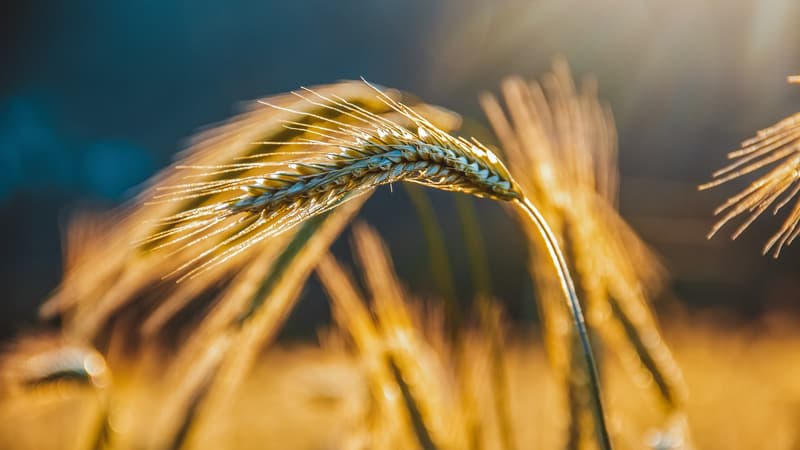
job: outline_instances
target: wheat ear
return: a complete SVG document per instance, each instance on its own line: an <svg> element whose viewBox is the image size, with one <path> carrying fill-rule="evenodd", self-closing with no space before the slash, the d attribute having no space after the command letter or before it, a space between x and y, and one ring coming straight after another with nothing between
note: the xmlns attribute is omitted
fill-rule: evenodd
<svg viewBox="0 0 800 450"><path fill-rule="evenodd" d="M142 327L146 334L153 334L186 305L221 290L232 276L251 265L254 255L279 252L283 242L289 242L292 233L285 233L278 239L269 239L251 248L249 253L229 260L199 277L180 283L163 277L236 232L201 233L203 238L179 252L154 251L150 245L130 245L160 233L164 241L170 237L178 241L192 229L176 230L172 225L161 223L160 219L227 198L229 191L201 199L193 198L156 204L147 203L162 192L159 187L199 181L211 182L230 177L262 176L257 170L235 173L211 174L201 179L194 173L170 167L153 177L145 191L127 205L103 217L82 215L68 227L66 270L60 287L41 309L42 315L49 317L57 314L63 317L67 333L86 340L97 339L112 317L130 305L147 314L152 305L156 308ZM179 154L179 165L187 166L232 164L243 160L270 163L285 161L289 150L300 150L305 154L330 149L299 142L317 138L315 131L322 122L318 116L345 122L356 121L330 108L318 106L289 93L266 97L265 102L281 106L280 110L253 101L242 106L242 113L193 137L188 147ZM362 82L347 81L313 88L319 93L344 99L375 114L398 115L375 98L374 90ZM413 107L445 130L458 126L458 116L435 107L415 103ZM284 146L262 145L258 141L293 142ZM400 92L387 90L386 95L400 98ZM303 123L301 130L288 122Z"/></svg>
<svg viewBox="0 0 800 450"><path fill-rule="evenodd" d="M220 264L259 242L291 228L299 222L328 210L377 186L398 181L407 181L498 200L512 200L520 195L513 188L508 172L492 151L477 142L450 136L421 115L375 88L378 98L398 114L397 121L379 116L335 96L326 96L311 90L295 93L299 97L348 117L351 123L314 114L309 114L326 125L305 126L300 122L287 122L285 126L315 134L318 138L289 142L262 142L263 145L298 145L299 150L286 152L286 161L258 161L256 154L235 164L179 166L199 172L195 175L206 179L210 175L226 173L224 179L162 186L153 200L157 202L185 201L189 199L202 199L225 193L229 195L214 202L182 211L158 221L171 227L166 232L153 234L146 242L156 247L191 246L210 236L237 230L226 239L204 251L177 269L175 273L184 271L182 278L189 278ZM281 109L288 108L264 102L266 106ZM321 151L308 151L314 148L328 149ZM236 176L247 171L248 176Z"/></svg>

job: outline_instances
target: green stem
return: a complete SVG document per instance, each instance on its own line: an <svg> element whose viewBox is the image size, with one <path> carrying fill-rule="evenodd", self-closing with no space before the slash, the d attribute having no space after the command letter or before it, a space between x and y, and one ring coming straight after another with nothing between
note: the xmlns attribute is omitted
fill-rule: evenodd
<svg viewBox="0 0 800 450"><path fill-rule="evenodd" d="M601 450L611 450L612 447L605 422L598 373L583 314L566 261L560 249L556 238L544 218L538 210L527 198L513 200L515 204L524 211L542 235L545 245L557 271L561 287L566 299L574 321L574 325L578 334L589 376L589 383L596 430Z"/></svg>

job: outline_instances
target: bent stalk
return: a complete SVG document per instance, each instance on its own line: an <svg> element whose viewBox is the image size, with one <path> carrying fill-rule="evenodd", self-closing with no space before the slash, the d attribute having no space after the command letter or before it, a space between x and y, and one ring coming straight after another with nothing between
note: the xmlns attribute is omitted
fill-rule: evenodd
<svg viewBox="0 0 800 450"><path fill-rule="evenodd" d="M581 345L589 377L589 387L591 394L591 402L594 415L596 432L600 448L604 450L611 450L612 448L605 421L601 396L598 373L583 314L566 261L559 247L557 239L547 224L544 218L534 205L526 197L516 199L512 202L523 211L537 228L541 235L556 269L562 290L567 301Z"/></svg>

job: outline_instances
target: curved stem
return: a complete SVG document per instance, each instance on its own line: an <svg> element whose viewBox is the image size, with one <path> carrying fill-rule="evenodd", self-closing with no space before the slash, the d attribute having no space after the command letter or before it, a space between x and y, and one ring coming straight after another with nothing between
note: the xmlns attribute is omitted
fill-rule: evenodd
<svg viewBox="0 0 800 450"><path fill-rule="evenodd" d="M526 197L512 201L525 212L540 232L557 271L561 287L568 304L581 345L589 377L589 387L591 394L596 430L601 450L611 450L612 448L605 422L598 373L583 314L566 261L559 247L557 239L539 211Z"/></svg>

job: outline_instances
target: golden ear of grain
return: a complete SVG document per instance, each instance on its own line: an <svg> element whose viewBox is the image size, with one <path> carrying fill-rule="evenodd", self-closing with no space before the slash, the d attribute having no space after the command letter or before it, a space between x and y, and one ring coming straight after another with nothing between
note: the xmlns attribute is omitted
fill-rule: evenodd
<svg viewBox="0 0 800 450"><path fill-rule="evenodd" d="M518 197L506 169L491 151L477 142L452 137L416 111L374 88L376 97L396 114L396 120L388 115L380 116L346 100L308 89L293 94L305 101L325 110L326 114L309 113L305 116L318 121L313 125L297 120L284 122L287 129L310 134L314 137L291 141L261 141L260 145L285 147L277 160L274 151L252 155L230 164L178 166L192 172L185 178L196 181L159 186L160 193L152 200L157 203L196 201L200 204L161 219L160 223L168 228L150 236L142 243L157 249L168 247L188 250L203 243L211 236L225 235L223 239L205 248L174 271L182 279L191 278L228 260L267 238L280 234L307 219L331 209L367 190L396 181L408 181L495 199L509 200ZM296 110L264 101L266 107L297 114Z"/></svg>
<svg viewBox="0 0 800 450"><path fill-rule="evenodd" d="M183 184L203 183L209 186L237 177L250 178L261 176L263 171L236 166L243 170L227 173L208 173L213 171L170 168L155 176L150 187L129 205L96 220L74 220L68 230L70 267L57 291L40 310L45 318L58 314L65 316L66 331L82 339L93 339L102 332L111 317L135 299L144 301L158 296L155 309L142 326L145 336L153 335L187 305L199 297L216 291L255 259L269 260L290 240L294 230L259 242L249 241L249 247L236 247L242 242L225 241L255 219L245 218L230 229L215 233L220 227L200 231L195 225L183 228L164 219L220 201L231 193L226 191L204 199L171 197L167 202L147 203L166 192L165 187ZM260 103L249 105L246 112L226 123L199 134L181 155L178 165L195 167L244 164L248 162L289 164L288 159L328 154L331 146L310 144L319 139L319 129L332 120L345 124L359 124L353 112L347 114L340 108L290 94L285 94L263 100L275 107L268 107ZM380 100L373 88L361 82L344 82L313 89L316 94L347 103L361 114L392 122L406 120L386 103L401 96L397 91L386 90ZM192 262L212 258L210 249L232 250L205 271L203 277L188 277L180 284L163 277ZM417 111L430 122L447 129L457 126L458 118L453 114L429 105L416 105ZM155 243L143 243L155 236L160 236L160 244L171 242L172 249L153 250ZM342 198L354 198L356 192ZM274 145L278 140L287 144Z"/></svg>
<svg viewBox="0 0 800 450"><path fill-rule="evenodd" d="M163 254L149 252L145 253L132 243L147 238L162 229L155 223L161 218L175 214L191 205L189 201L155 205L143 205L159 192L159 186L183 183L186 172L169 168L156 175L150 182L151 186L129 204L110 214L104 224L104 233L93 238L104 243L102 248L85 256L89 260L65 279L58 291L42 309L42 314L49 316L69 309L79 302L116 305L125 302L124 293L108 294L119 290L109 288L117 280L129 279L131 283L141 286L157 284L164 275L185 261L188 255L176 255L165 259ZM226 164L245 156L264 151L263 147L254 142L262 140L310 138L302 133L287 134L283 120L303 120L305 112L319 112L319 108L289 94L284 94L267 99L272 103L298 111L295 115L279 110L249 105L247 111L225 123L197 135L186 150L179 155L180 165ZM362 105L366 108L377 108L378 114L387 108L374 101L374 92L361 83L345 82L316 88L325 95L336 95Z"/></svg>
<svg viewBox="0 0 800 450"><path fill-rule="evenodd" d="M736 195L732 196L715 210L714 214L722 217L713 225L708 235L709 239L729 222L744 215L745 219L733 233L732 239L736 239L761 215L771 207L774 216L788 204L794 200L794 205L790 210L780 229L770 238L763 248L764 255L772 250L774 258L778 258L783 247L792 243L800 233L800 203L796 199L800 189L800 113L791 116L768 128L758 131L756 136L743 142L740 149L729 153L728 158L735 161L715 172L712 181L699 186L700 191L712 188L770 166L774 166ZM789 83L798 83L799 77L789 77Z"/></svg>

